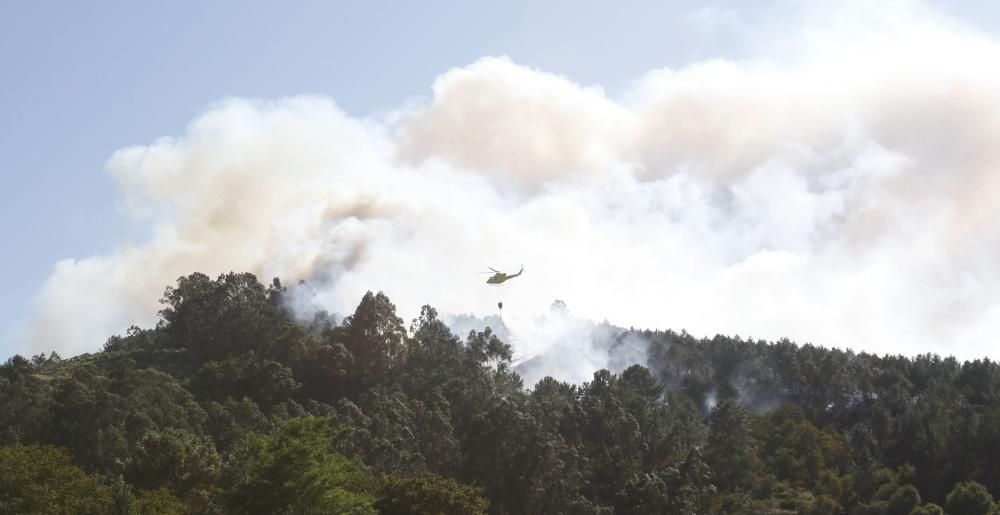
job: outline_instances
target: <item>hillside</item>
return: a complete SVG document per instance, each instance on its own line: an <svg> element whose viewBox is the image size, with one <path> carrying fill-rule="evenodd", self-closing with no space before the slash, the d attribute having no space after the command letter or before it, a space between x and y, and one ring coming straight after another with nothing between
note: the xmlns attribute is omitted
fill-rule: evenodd
<svg viewBox="0 0 1000 515"><path fill-rule="evenodd" d="M111 337L101 352L64 359L56 355L9 358L0 370L0 513L527 513L745 513L884 514L935 513L978 514L996 510L991 494L1000 493L1000 367L987 359L964 363L936 356L879 356L780 342L750 341L732 337L696 339L684 332L620 330L608 344L644 342L647 360L616 373L596 370L591 381L575 386L548 378L527 386L512 365L511 347L489 329L456 336L430 306L408 325L385 295L369 293L341 323L322 313L303 326L286 310L281 283L261 284L253 275L232 273L213 279L199 273L184 277L164 293L160 324Z"/></svg>

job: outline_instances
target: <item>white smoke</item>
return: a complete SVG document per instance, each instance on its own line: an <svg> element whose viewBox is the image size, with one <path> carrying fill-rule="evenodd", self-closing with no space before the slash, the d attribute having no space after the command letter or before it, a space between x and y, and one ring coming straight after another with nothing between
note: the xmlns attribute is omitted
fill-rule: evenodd
<svg viewBox="0 0 1000 515"><path fill-rule="evenodd" d="M648 72L620 97L500 58L486 58L439 76L430 99L377 118L349 117L326 97L297 97L268 102L233 99L218 103L193 122L185 135L118 151L108 161L129 214L147 226L152 236L108 255L60 262L39 294L24 337L28 348L70 354L97 349L107 336L133 324L154 324L162 287L191 272L253 271L263 278L308 279L314 294L303 303L349 314L366 290L384 290L408 319L425 303L443 312L490 314L502 299L506 318L526 320L546 311L553 298L564 299L577 317L626 326L685 329L696 335L728 334L793 340L877 352L1000 356L992 344L1000 329L1000 209L1000 44L915 2L837 2L835 7L805 9L777 36L773 30L754 35L755 57L737 61L715 60ZM563 359L556 374L577 379L603 363L541 329L512 337L536 356L550 350ZM496 289L483 284L485 266L515 271L523 263L526 274Z"/></svg>

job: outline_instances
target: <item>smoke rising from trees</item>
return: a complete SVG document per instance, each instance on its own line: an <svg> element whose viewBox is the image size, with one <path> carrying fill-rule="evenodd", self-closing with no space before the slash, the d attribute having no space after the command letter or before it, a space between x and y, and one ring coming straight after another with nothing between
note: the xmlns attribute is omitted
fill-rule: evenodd
<svg viewBox="0 0 1000 515"><path fill-rule="evenodd" d="M120 186L122 207L147 237L123 243L112 254L60 261L38 296L20 337L26 352L57 349L63 355L96 350L109 334L155 322L160 289L186 273L243 270L310 285L296 305L346 314L366 290L385 290L404 318L414 318L425 303L447 313L493 314L501 299L513 341L531 345L514 351L538 357L569 344L554 329L515 323L546 316L553 299L564 299L576 318L625 326L686 329L695 335L730 334L775 339L782 337L873 352L954 354L965 358L993 353L988 337L1000 331L1000 226L996 225L1000 159L1000 44L915 2L847 3L803 10L778 39L762 29L754 37L754 56L737 61L713 60L645 73L620 95L494 56L439 75L429 98L414 100L385 115L349 117L328 97L294 97L270 101L227 99L209 108L181 135L114 152L107 167ZM474 271L514 268L525 263L526 275L499 288L488 288ZM587 376L595 362L561 376Z"/></svg>

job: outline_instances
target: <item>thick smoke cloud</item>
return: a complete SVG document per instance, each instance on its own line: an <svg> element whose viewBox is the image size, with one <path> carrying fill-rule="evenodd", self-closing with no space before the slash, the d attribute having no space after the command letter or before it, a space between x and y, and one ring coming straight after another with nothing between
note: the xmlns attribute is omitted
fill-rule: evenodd
<svg viewBox="0 0 1000 515"><path fill-rule="evenodd" d="M533 323L556 298L565 300L575 317L626 326L685 329L696 335L726 334L795 340L880 353L936 352L968 358L997 353L992 339L1000 332L1000 210L1000 44L912 2L865 3L802 11L782 36L754 35L755 57L738 61L715 60L648 72L621 97L501 58L487 58L443 74L434 83L432 97L378 118L349 117L326 97L297 97L268 102L233 99L214 105L181 136L118 151L108 161L129 214L150 230L148 241L124 245L110 255L60 262L40 293L24 336L29 350L95 351L107 336L130 325L154 323L161 289L185 273L245 270L311 285L298 305L349 314L366 290L384 290L408 319L426 302L446 313L494 314L499 299L512 336L524 356L560 356L571 364L551 362L556 375L577 380L608 360L581 350L578 368L570 342L594 332L574 326L563 332ZM523 265L526 275L499 288L486 287L477 271Z"/></svg>

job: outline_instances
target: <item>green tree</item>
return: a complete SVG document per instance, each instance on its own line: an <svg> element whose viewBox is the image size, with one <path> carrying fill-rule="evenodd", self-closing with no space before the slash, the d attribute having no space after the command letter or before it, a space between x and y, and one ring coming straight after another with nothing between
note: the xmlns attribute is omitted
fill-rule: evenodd
<svg viewBox="0 0 1000 515"><path fill-rule="evenodd" d="M113 475L119 474L128 454L128 443L122 422L128 418L127 399L111 390L111 380L97 367L91 364L84 364L75 369L72 376L59 382L55 387L52 398L52 423L45 441L69 449L75 461L88 471L99 471Z"/></svg>
<svg viewBox="0 0 1000 515"><path fill-rule="evenodd" d="M354 359L350 371L352 384L355 388L356 393L360 393L372 386L386 381L390 374L398 365L402 357L406 332L402 319L397 316L394 304L381 292L374 294L369 291L363 297L354 314L343 320L347 335L346 347Z"/></svg>
<svg viewBox="0 0 1000 515"><path fill-rule="evenodd" d="M252 273L230 273L222 275L214 281L204 274L196 273L178 279L176 287L168 287L160 302L166 306L160 311L161 321L159 326L168 347L184 349L200 360L206 361L222 359L252 350L262 356L269 356L274 346L290 321L282 307L283 288L276 278L268 288L261 284Z"/></svg>
<svg viewBox="0 0 1000 515"><path fill-rule="evenodd" d="M428 306L423 306L419 317L410 325L414 336L407 342L405 363L402 373L401 381L406 391L418 398L424 398L434 389L442 390L449 382L462 381L460 376L463 372L464 350L462 343L438 317L436 310Z"/></svg>
<svg viewBox="0 0 1000 515"><path fill-rule="evenodd" d="M944 515L945 513L943 509L939 505L932 503L927 503L912 510L909 515Z"/></svg>
<svg viewBox="0 0 1000 515"><path fill-rule="evenodd" d="M715 503L717 491L714 481L712 470L703 459L698 449L692 449L686 458L676 469L670 468L664 476L669 478L672 495L668 512L686 515L695 515L712 512L712 507Z"/></svg>
<svg viewBox="0 0 1000 515"><path fill-rule="evenodd" d="M431 475L424 475L413 477L383 476L376 508L382 515L486 515L489 503L482 495L481 489L460 484L453 480Z"/></svg>
<svg viewBox="0 0 1000 515"><path fill-rule="evenodd" d="M582 471L586 469L577 450L568 445L561 435L546 430L532 414L522 394L495 401L484 413L476 417L463 441L463 447L467 452L462 478L485 486L492 510L502 513L557 513L581 502L580 490L583 485Z"/></svg>
<svg viewBox="0 0 1000 515"><path fill-rule="evenodd" d="M227 398L242 398L247 397L253 400L266 411L273 411L279 404L290 400L299 386L291 369L279 362L257 356L255 352L250 351L239 356L231 357L222 361L212 361L203 366L192 379L190 388L201 398L221 401Z"/></svg>
<svg viewBox="0 0 1000 515"><path fill-rule="evenodd" d="M920 505L921 499L919 493L916 488L911 485L907 485L899 488L889 497L887 506L886 515L907 515L918 506Z"/></svg>
<svg viewBox="0 0 1000 515"><path fill-rule="evenodd" d="M136 498L135 509L136 513L140 515L184 515L190 512L189 508L181 501L174 496L166 488L161 488L155 490L144 492Z"/></svg>
<svg viewBox="0 0 1000 515"><path fill-rule="evenodd" d="M751 433L750 416L745 410L733 401L728 399L719 403L712 411L707 445L705 452L705 460L711 468L720 491L725 492L748 488L756 467L756 443Z"/></svg>
<svg viewBox="0 0 1000 515"><path fill-rule="evenodd" d="M989 512L993 505L993 498L983 485L974 481L966 481L957 484L947 496L944 507L945 511L950 515L985 515Z"/></svg>
<svg viewBox="0 0 1000 515"><path fill-rule="evenodd" d="M108 387L114 393L124 398L125 412L125 434L130 444L134 444L147 433L173 428L199 433L207 418L205 411L195 400L193 395L174 377L168 374L151 368L137 369L131 367L117 373Z"/></svg>
<svg viewBox="0 0 1000 515"><path fill-rule="evenodd" d="M342 437L331 425L329 419L318 417L292 419L283 425L281 431L273 437L257 439L246 477L237 483L229 499L229 509L235 513L256 514L262 513L279 514L337 513L357 515L374 515L377 485L375 480L366 474L358 463L337 452L337 444Z"/></svg>
<svg viewBox="0 0 1000 515"><path fill-rule="evenodd" d="M126 470L126 477L130 483L144 490L154 490L160 488L166 488L191 506L193 511L203 511L213 500L222 462L210 440L180 429L168 429L162 432L150 432L143 436L137 444Z"/></svg>
<svg viewBox="0 0 1000 515"><path fill-rule="evenodd" d="M828 495L820 495L815 498L809 513L809 515L837 515L843 511L841 505L832 497Z"/></svg>
<svg viewBox="0 0 1000 515"><path fill-rule="evenodd" d="M69 515L104 514L110 512L114 504L114 499L109 489L74 465L68 452L48 446L29 445L0 446L0 513L33 515Z"/></svg>
<svg viewBox="0 0 1000 515"><path fill-rule="evenodd" d="M39 436L49 425L49 411L51 407L51 383L53 379L52 375L41 374L31 362L19 355L15 355L0 366L0 406L4 407L0 412L0 445L19 443L28 443Z"/></svg>

